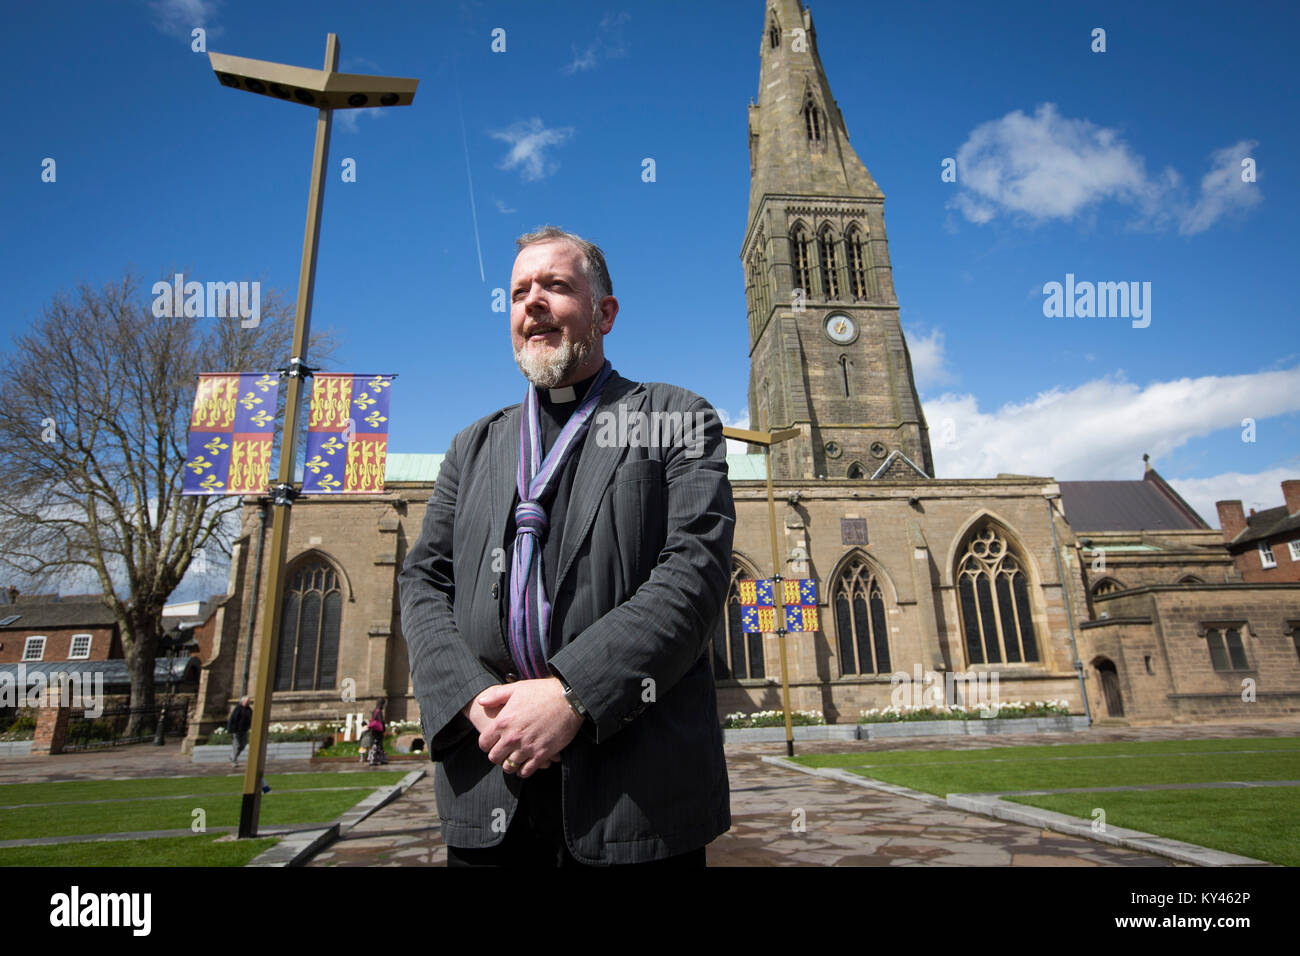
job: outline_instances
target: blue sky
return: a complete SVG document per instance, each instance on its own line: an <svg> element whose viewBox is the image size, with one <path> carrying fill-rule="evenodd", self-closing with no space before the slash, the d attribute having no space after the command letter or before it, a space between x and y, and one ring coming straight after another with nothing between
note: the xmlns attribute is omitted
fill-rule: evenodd
<svg viewBox="0 0 1300 956"><path fill-rule="evenodd" d="M79 278L99 285L134 265L149 281L183 267L191 278L296 288L314 124L313 110L222 88L189 37L202 25L209 50L320 68L327 31L341 36L341 70L420 78L415 105L336 118L312 322L338 332L337 369L396 373L390 451L441 452L460 427L521 397L524 383L510 356L507 315L491 311L492 289L507 285L517 234L553 221L603 245L622 310L605 349L621 374L672 382L706 395L730 422L745 422L748 366L740 248L747 216L746 103L757 94L763 3L454 3L126 0L14 7L0 41L6 71L22 92L11 99L8 146L0 155L5 341ZM811 6L822 60L855 147L883 190L895 285L943 478L1031 472L1070 480L1140 478L1143 451L1215 526L1213 500L1238 497L1258 509L1282 503L1278 481L1300 474L1300 345L1294 284L1298 203L1294 4L1129 3L895 3L824 0ZM1045 318L1043 286L1070 273L1081 280L1151 282L1151 325L1138 330L1125 318ZM958 182L940 180L944 158L957 159ZM344 158L356 160L357 182L339 181ZM57 181L41 182L43 158L56 159ZM1241 182L1241 158L1255 160L1256 182ZM1106 29L1106 52L1091 52L1095 27ZM641 181L643 158L655 159L656 182ZM506 52L491 52L493 29L505 29ZM1255 419L1255 442L1243 442L1243 418Z"/></svg>

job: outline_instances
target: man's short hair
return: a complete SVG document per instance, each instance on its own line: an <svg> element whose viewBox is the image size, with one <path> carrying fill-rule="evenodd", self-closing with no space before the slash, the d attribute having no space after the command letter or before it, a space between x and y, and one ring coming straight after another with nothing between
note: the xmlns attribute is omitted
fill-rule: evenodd
<svg viewBox="0 0 1300 956"><path fill-rule="evenodd" d="M522 235L516 239L517 249L521 251L527 246L547 241L564 240L572 243L581 249L583 257L583 269L590 288L594 308L606 296L612 295L612 284L602 250L595 244L577 235L563 230L555 226L547 225L533 232Z"/></svg>

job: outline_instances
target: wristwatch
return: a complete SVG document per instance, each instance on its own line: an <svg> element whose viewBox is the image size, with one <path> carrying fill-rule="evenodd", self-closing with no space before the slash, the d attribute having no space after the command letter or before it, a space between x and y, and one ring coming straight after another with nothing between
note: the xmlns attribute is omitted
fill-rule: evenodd
<svg viewBox="0 0 1300 956"><path fill-rule="evenodd" d="M588 714L586 709L567 682L561 678L560 680L563 691L563 695L569 705L576 715L585 720Z"/></svg>

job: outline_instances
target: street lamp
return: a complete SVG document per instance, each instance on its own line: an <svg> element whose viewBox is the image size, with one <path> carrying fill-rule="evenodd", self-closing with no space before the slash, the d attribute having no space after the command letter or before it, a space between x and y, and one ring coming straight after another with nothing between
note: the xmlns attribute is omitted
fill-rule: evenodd
<svg viewBox="0 0 1300 956"><path fill-rule="evenodd" d="M265 764L265 747L272 693L272 670L279 633L284 568L292 499L299 493L293 486L300 394L304 378L312 372L306 364L310 318L332 115L334 109L411 105L418 83L416 79L337 73L339 51L337 34L328 33L323 70L318 70L209 52L210 63L219 81L228 87L318 109L316 135L291 356L288 364L285 423L281 437L278 480L272 490L273 515L269 565L263 601L263 626L259 643L256 703L245 776L238 837L256 837L260 810L261 780Z"/></svg>

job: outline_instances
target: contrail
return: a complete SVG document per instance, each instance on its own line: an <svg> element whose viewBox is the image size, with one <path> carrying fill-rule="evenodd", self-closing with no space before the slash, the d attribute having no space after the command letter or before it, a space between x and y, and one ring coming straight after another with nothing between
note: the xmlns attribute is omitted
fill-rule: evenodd
<svg viewBox="0 0 1300 956"><path fill-rule="evenodd" d="M485 281L485 277L477 219L476 206L473 193L472 176L461 100L453 54L452 63L453 80L455 88L466 167L477 254L481 281Z"/></svg>

